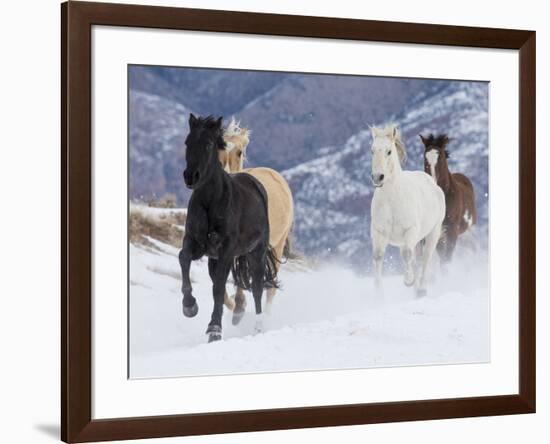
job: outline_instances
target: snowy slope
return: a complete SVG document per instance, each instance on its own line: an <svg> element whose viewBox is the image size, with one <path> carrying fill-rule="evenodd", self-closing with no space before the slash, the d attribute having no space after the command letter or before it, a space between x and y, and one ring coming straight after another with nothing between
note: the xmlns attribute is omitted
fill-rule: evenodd
<svg viewBox="0 0 550 444"><path fill-rule="evenodd" d="M429 297L416 300L411 290L404 287L400 277L387 277L384 295L374 292L372 278L358 276L348 269L333 265L326 265L313 269L297 263L283 264L280 276L284 288L276 296L272 312L264 321L264 333L254 334L255 315L251 313L252 299L249 294L247 313L240 325L232 326L227 309L223 320L224 340L208 345L205 331L212 309L211 284L204 259L193 263L191 273L194 289L200 308L197 317L190 319L184 318L181 312L180 275L176 248L151 239L156 248L130 245L130 376L134 378L324 369L482 362L489 360L488 290L486 277L479 267L470 262L470 268L455 267L449 276L433 285ZM466 271L470 279L460 279Z"/></svg>

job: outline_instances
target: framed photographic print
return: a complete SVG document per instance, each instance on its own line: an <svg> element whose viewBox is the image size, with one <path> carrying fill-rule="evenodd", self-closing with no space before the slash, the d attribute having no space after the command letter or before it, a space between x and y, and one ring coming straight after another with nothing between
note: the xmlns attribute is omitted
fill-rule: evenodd
<svg viewBox="0 0 550 444"><path fill-rule="evenodd" d="M62 440L77 442L327 426L535 412L535 32L70 1L62 6Z"/></svg>

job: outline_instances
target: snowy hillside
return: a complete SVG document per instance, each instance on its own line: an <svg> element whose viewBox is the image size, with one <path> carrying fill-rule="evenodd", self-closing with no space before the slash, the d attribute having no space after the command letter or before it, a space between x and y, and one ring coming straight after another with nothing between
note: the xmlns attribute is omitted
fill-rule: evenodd
<svg viewBox="0 0 550 444"><path fill-rule="evenodd" d="M428 298L416 299L412 290L405 288L398 276L386 278L384 295L374 291L371 277L361 277L339 265L324 265L313 268L294 262L283 265L280 276L284 288L276 295L272 312L265 320L263 333L254 333L255 316L252 312L253 301L249 293L247 312L240 325L233 326L227 309L223 320L224 340L208 345L205 331L212 309L211 285L205 260L194 262L190 273L199 307L197 318L184 318L181 312L180 273L176 248L150 238L148 245L130 244L130 376L134 378L303 370L481 362L489 361L488 289L484 266L456 266L447 278L432 284ZM462 279L463 273L468 273L469 279Z"/></svg>

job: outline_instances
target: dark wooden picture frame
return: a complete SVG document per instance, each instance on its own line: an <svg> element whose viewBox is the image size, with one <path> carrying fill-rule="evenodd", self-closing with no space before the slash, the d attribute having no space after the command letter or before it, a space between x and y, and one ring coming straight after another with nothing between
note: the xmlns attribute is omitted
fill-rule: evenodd
<svg viewBox="0 0 550 444"><path fill-rule="evenodd" d="M62 140L61 171L62 214L61 241L62 256L61 271L62 292L61 299L61 436L65 442L80 442L314 427L526 413L535 412L535 200L535 54L535 31L525 31L295 16L70 1L61 5L61 128ZM92 218L91 195L93 175L91 157L91 27L99 25L321 38L509 49L519 50L519 176L520 180L519 223L519 394L481 397L278 409L92 420L92 325L91 321L92 285Z"/></svg>

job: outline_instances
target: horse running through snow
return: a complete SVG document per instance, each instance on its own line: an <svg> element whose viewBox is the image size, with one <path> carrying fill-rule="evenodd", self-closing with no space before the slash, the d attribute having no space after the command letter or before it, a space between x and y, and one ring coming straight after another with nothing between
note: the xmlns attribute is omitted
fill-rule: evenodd
<svg viewBox="0 0 550 444"><path fill-rule="evenodd" d="M445 133L437 136L430 134L426 137L419 135L425 147L424 158L425 172L431 175L434 180L443 191L445 196L446 212L443 224L443 235L437 244L437 250L443 264L450 262L454 252L458 236L469 230L471 226L477 222L477 210L475 204L475 195L472 183L466 176L460 173L451 173L448 166L449 155L447 147L450 140Z"/></svg>
<svg viewBox="0 0 550 444"><path fill-rule="evenodd" d="M223 303L228 275L231 271L238 287L252 290L257 318L257 328L261 330L262 296L264 287L277 287L275 254L269 243L270 235L268 215L268 196L262 184L250 174L242 173L231 175L224 171L219 161L218 152L226 149L223 137L222 119L196 117L191 113L189 121L190 131L186 139L186 168L183 173L186 186L193 190L189 203L183 243L179 258L182 276L183 314L187 317L194 317L198 312L198 304L192 293L190 266L192 261L207 255L209 275L213 283L214 305L211 320L206 331L209 336L209 342L222 339L222 325Z"/></svg>
<svg viewBox="0 0 550 444"><path fill-rule="evenodd" d="M274 251L276 261L275 265L277 272L286 247L288 247L289 237L293 223L294 209L292 194L289 186L285 179L277 172L269 168L258 167L243 169L245 157L250 138L251 131L246 128L241 128L239 123L233 117L224 132L224 139L227 149L219 151L219 159L225 171L232 173L244 172L253 176L264 186L268 197L268 216L270 228L270 235L269 242ZM238 323L244 314L246 303L243 287L237 286L234 298L225 297L225 303L228 308L233 309L233 324ZM270 311L276 291L275 287L266 289L266 312Z"/></svg>
<svg viewBox="0 0 550 444"><path fill-rule="evenodd" d="M441 188L437 186L431 177L423 171L406 171L401 168L406 158L406 152L397 125L389 125L384 128L371 127L373 140L372 147L372 179L375 189L371 207L371 235L373 247L373 261L377 288L381 288L383 258L387 244L399 247L405 268L404 281L406 286L416 285L417 296L427 295L426 278L428 266L441 234L442 225L445 215L445 197ZM416 246L423 240L425 241L422 250L422 263L419 271L416 266Z"/></svg>

